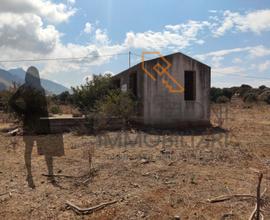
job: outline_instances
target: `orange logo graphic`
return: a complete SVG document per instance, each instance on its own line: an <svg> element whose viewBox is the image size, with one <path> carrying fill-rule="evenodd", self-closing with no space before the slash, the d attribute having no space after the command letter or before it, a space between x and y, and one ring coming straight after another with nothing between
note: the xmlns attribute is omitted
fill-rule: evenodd
<svg viewBox="0 0 270 220"><path fill-rule="evenodd" d="M166 75L169 80L162 78L162 84L168 89L170 93L182 93L184 92L184 88L168 71L172 65L165 57L160 54L160 52L142 52L142 68L145 74L153 80L155 81L156 79L156 77L151 74L147 69L144 64L145 60L145 55L148 54L154 54L159 55L159 57L166 65L166 67L163 66L159 63L156 64L153 68L153 70L161 77ZM169 82L170 80L171 82L171 83Z"/></svg>

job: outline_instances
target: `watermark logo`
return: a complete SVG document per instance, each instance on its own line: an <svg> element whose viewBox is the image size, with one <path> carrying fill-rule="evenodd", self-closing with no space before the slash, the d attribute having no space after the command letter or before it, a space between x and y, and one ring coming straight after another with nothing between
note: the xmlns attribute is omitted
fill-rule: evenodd
<svg viewBox="0 0 270 220"><path fill-rule="evenodd" d="M170 93L183 93L184 91L184 87L170 74L169 69L171 68L172 64L163 56L162 56L160 52L142 52L142 61L141 66L142 64L142 69L146 75L154 81L158 79L145 67L145 55L154 54L159 56L159 59L165 63L165 66L162 65L158 62L153 68L153 69L157 74L160 77L162 77L162 84L167 88Z"/></svg>

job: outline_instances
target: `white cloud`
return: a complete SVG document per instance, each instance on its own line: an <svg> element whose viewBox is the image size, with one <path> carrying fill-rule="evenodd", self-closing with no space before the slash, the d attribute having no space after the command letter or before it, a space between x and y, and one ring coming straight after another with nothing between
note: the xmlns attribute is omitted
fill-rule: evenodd
<svg viewBox="0 0 270 220"><path fill-rule="evenodd" d="M192 43L202 44L204 43L203 39L198 39L198 33L210 24L205 21L200 22L191 20L186 23L174 25L166 25L164 29L160 32L149 31L138 33L130 32L126 33L125 44L128 47L161 50L170 47L174 48L178 50L188 47Z"/></svg>
<svg viewBox="0 0 270 220"><path fill-rule="evenodd" d="M57 4L52 2L51 0L27 0L23 1L19 0L2 0L0 10L0 49L5 52L1 54L1 60L18 59L34 59L40 57L49 57L56 50L57 46L61 44L61 33L49 22L57 23L66 21L75 13L75 9L62 3ZM46 18L47 22L43 22ZM7 66L12 64L4 64ZM26 65L22 63L19 65Z"/></svg>
<svg viewBox="0 0 270 220"><path fill-rule="evenodd" d="M215 75L221 75L234 74L241 75L245 73L245 69L238 66L231 66L227 67L223 67L213 68L212 70L212 74Z"/></svg>
<svg viewBox="0 0 270 220"><path fill-rule="evenodd" d="M259 64L258 68L260 72L263 72L268 71L270 74L270 60L267 61L266 61L263 63Z"/></svg>
<svg viewBox="0 0 270 220"><path fill-rule="evenodd" d="M76 3L76 0L67 0L67 3L73 5Z"/></svg>
<svg viewBox="0 0 270 220"><path fill-rule="evenodd" d="M124 51L126 49L120 45L112 45L108 44L102 45L95 45L94 43L90 43L86 45L70 44L65 45L61 44L58 44L54 51L48 57L63 57L63 53L67 57L81 58L81 59L62 61L58 61L60 60L55 61L45 62L45 66L40 73L43 75L48 75L57 74L61 72L75 72L73 73L79 72L83 74L88 74L91 68L91 67L101 65L106 63L110 61L114 56L107 56L110 54L116 54Z"/></svg>
<svg viewBox="0 0 270 220"><path fill-rule="evenodd" d="M242 63L243 61L241 58L237 57L233 59L233 63L238 64Z"/></svg>
<svg viewBox="0 0 270 220"><path fill-rule="evenodd" d="M103 53L110 54L121 52L125 47L117 44L111 45L108 37L104 31L100 29L95 32L96 41L83 45L69 43L65 44L61 42L61 33L57 30L55 26L50 24L44 26L44 18L51 22L59 22L66 21L75 12L72 8L63 4L56 4L51 1L39 0L33 1L27 0L23 2L18 0L9 0L11 1L1 0L0 29L0 49L5 52L1 54L1 60L27 59L50 58L73 57L88 57L87 60L49 61L43 61L36 63L41 69L41 75L57 74L63 72L79 71L83 73L89 72L89 68L93 65L99 65L108 61L112 57L103 57ZM17 67L19 65L25 67L33 64L28 61L23 63L1 63L1 66L5 68ZM69 4L74 4L76 1L68 1ZM88 29L89 32L89 24Z"/></svg>
<svg viewBox="0 0 270 220"><path fill-rule="evenodd" d="M221 66L221 62L224 58L225 57L215 56L213 57L212 58L211 62L213 67L216 68Z"/></svg>
<svg viewBox="0 0 270 220"><path fill-rule="evenodd" d="M115 74L111 71L108 70L103 73L105 74L113 75Z"/></svg>
<svg viewBox="0 0 270 220"><path fill-rule="evenodd" d="M247 31L253 32L257 34L259 34L264 31L269 31L270 29L270 9L266 9L264 10L260 10L249 12L244 13L246 14L241 15L240 13L236 12L232 12L228 10L223 13L223 19L220 25L217 29L213 29L214 36L219 37L219 36L223 36L226 32L230 30L234 30L242 32L249 32Z"/></svg>
<svg viewBox="0 0 270 220"><path fill-rule="evenodd" d="M255 58L270 55L270 49L260 45L257 46L247 47L227 49L209 52L204 54L195 55L195 57L206 62L212 66L212 70L213 76L218 75L231 75L229 74L240 75L247 74L252 72L257 71L264 72L270 68L270 61L267 61L258 65L256 62ZM235 64L232 66L230 66L230 63Z"/></svg>
<svg viewBox="0 0 270 220"><path fill-rule="evenodd" d="M219 27L214 31L214 35L217 37L224 35L226 31L227 31L233 28L235 23L234 22L234 18L238 15L240 14L236 13L232 13L229 11L225 11L224 14L224 18L223 22L220 27Z"/></svg>
<svg viewBox="0 0 270 220"><path fill-rule="evenodd" d="M174 32L181 33L186 36L188 36L193 37L197 35L198 31L204 28L204 27L208 27L210 24L209 22L205 21L198 21L190 20L186 23L185 23L174 25L166 25L165 28L166 29Z"/></svg>
<svg viewBox="0 0 270 220"><path fill-rule="evenodd" d="M214 51L203 54L197 55L196 57L204 59L206 63L213 67L211 71L213 79L212 81L215 86L219 86L223 87L246 83L250 84L254 86L261 85L267 83L259 83L258 79L254 75L261 74L270 73L270 60L260 63L258 60L259 57L267 56L270 55L270 49L261 45L256 46L252 46L248 47L236 48ZM248 79L253 76L255 79Z"/></svg>
<svg viewBox="0 0 270 220"><path fill-rule="evenodd" d="M14 50L27 51L35 53L46 54L52 51L59 40L60 34L53 25L44 26L41 18L35 15L31 14L25 14L18 17L18 15L9 13L0 14L0 45L1 50L7 52L5 51L9 49Z"/></svg>
<svg viewBox="0 0 270 220"><path fill-rule="evenodd" d="M210 52L203 54L195 55L195 57L201 60L204 60L209 57L223 57L230 54L235 53L237 53L251 50L253 48L251 47L244 47L242 48L236 48L220 50Z"/></svg>
<svg viewBox="0 0 270 220"><path fill-rule="evenodd" d="M95 38L97 43L100 44L108 44L109 42L109 38L105 30L97 29L95 32Z"/></svg>
<svg viewBox="0 0 270 220"><path fill-rule="evenodd" d="M43 76L67 72L74 72L87 73L92 66L104 64L113 58L113 56L106 56L109 54L114 54L122 52L126 49L123 45L117 44L111 44L109 38L104 30L98 29L95 33L95 41L83 45L70 43L66 44L61 42L61 33L52 25L44 25L41 17L33 14L27 14L19 15L19 20L17 14L11 13L4 13L0 15L1 24L0 22L0 49L5 52L1 54L1 60L31 59L46 58L69 58L88 57L84 59L80 59L63 61L41 61L37 63L40 67L40 71ZM33 64L29 62L23 63L1 63L2 68L12 68L18 65L26 67Z"/></svg>
<svg viewBox="0 0 270 220"><path fill-rule="evenodd" d="M269 31L270 29L270 11L269 9L267 10L260 10L248 13L244 16L240 16L237 21L237 28L241 30L242 31L251 31L256 33L260 33L263 31Z"/></svg>
<svg viewBox="0 0 270 220"><path fill-rule="evenodd" d="M249 52L252 57L261 57L265 56L270 55L270 48L268 48L262 45L261 45L251 48Z"/></svg>
<svg viewBox="0 0 270 220"><path fill-rule="evenodd" d="M51 22L56 22L58 23L67 21L71 16L75 14L76 10L75 8L69 7L66 5L62 3L56 4L49 0L23 0L25 1L19 0L1 0L1 3L0 12L5 13L11 13L21 15L28 13L26 14L34 14L44 18Z"/></svg>
<svg viewBox="0 0 270 220"><path fill-rule="evenodd" d="M195 55L195 57L203 61L204 60L207 58L216 57L222 57L235 53L248 52L249 56L253 58L257 57L261 57L270 55L270 48L268 48L262 45L258 45L256 46L251 46L238 48L226 49L214 51L202 54Z"/></svg>
<svg viewBox="0 0 270 220"><path fill-rule="evenodd" d="M195 42L200 45L201 45L205 43L205 41L201 39L200 39Z"/></svg>
<svg viewBox="0 0 270 220"><path fill-rule="evenodd" d="M78 72L88 76L92 66L105 64L114 57L107 54L115 54L125 52L130 49L157 50L169 49L174 51L188 48L190 46L196 44L200 45L205 43L206 36L205 31L212 31L217 36L221 36L230 30L235 30L243 32L250 31L257 33L268 30L270 23L268 19L268 14L270 10L265 10L249 12L242 15L237 12L226 11L223 15L221 24L219 23L220 17L218 17L219 12L215 11L215 16L209 17L209 21L198 21L190 20L184 23L166 25L159 31L127 32L123 42L113 44L106 30L99 28L99 23L93 24L87 22L84 27L84 32L91 35L91 41L86 44L81 44L63 43L61 40L62 33L58 31L54 23L63 22L67 21L77 11L73 6L76 0L66 0L67 4L59 3L53 3L52 0L27 0L23 1L19 0L2 0L0 8L0 49L5 52L0 55L2 60L7 59L37 58L41 57L45 58L66 57L89 57L84 60L54 61L41 61L41 75L49 75L67 72L67 73ZM247 52L251 57L260 57L270 55L270 49L262 45L257 46L227 49L219 50L195 56L202 60L208 59L213 67L213 73L222 74L243 73L244 69L237 66L222 66L222 63L226 56L236 53ZM268 64L262 63L258 68L265 69ZM236 58L233 62L239 64ZM23 63L18 65L24 66L27 64ZM4 64L10 67L11 64Z"/></svg>
<svg viewBox="0 0 270 220"><path fill-rule="evenodd" d="M92 24L88 22L85 24L84 31L85 33L90 34L92 32L93 28Z"/></svg>

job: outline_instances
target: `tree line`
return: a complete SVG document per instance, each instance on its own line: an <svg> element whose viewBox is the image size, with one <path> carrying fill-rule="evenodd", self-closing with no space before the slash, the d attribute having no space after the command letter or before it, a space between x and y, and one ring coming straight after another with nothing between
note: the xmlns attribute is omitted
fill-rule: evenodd
<svg viewBox="0 0 270 220"><path fill-rule="evenodd" d="M101 75L94 75L92 80L88 80L86 83L76 87L73 87L71 93L67 91L57 95L48 95L47 98L49 103L54 103L49 111L54 114L59 113L59 105L71 105L78 109L82 113L88 115L94 114L95 115L118 117L127 119L132 115L136 114L136 106L140 105L140 100L136 99L131 92L127 92L123 93L114 82L113 78L110 74ZM222 88L211 87L210 92L210 101L216 103L223 103L230 102L233 96L240 97L245 102L251 103L261 101L270 104L270 88L263 85L258 88L254 88L246 83L238 87ZM8 102L10 97L16 90L16 85L14 85L9 90L0 92L0 108L7 112L11 111Z"/></svg>
<svg viewBox="0 0 270 220"><path fill-rule="evenodd" d="M253 88L252 86L245 84L240 85L242 86L236 87L224 88L220 88L212 87L210 90L210 99L212 102L219 103L223 103L230 102L230 101L234 96L236 97L240 97L243 101L247 103L260 102L264 102L268 104L270 104L270 88L267 87L263 85L258 88Z"/></svg>

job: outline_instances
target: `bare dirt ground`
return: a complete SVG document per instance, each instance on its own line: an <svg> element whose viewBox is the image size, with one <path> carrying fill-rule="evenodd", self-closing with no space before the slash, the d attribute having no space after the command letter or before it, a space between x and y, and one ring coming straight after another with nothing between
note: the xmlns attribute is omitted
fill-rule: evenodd
<svg viewBox="0 0 270 220"><path fill-rule="evenodd" d="M240 194L247 194L256 195L257 175L252 169L256 168L263 171L262 191L267 188L264 198L264 219L270 219L270 175L269 171L270 161L270 105L256 105L246 108L239 102L234 102L228 105L228 114L222 126L227 131L214 132L210 130L205 133L196 132L196 135L178 133L127 131L129 132L108 132L98 138L92 135L78 135L74 133L64 134L65 156L54 159L54 170L56 175L57 186L50 183L43 174L47 173L44 157L38 155L35 147L32 158L33 177L36 189L29 188L26 181L26 170L24 164L24 145L21 136L15 137L7 137L5 133L0 133L0 219L146 219L176 219L175 216L185 219L207 220L212 219L248 219L255 206L255 198L237 198L227 201L216 203L209 203L207 199L223 195ZM114 200L118 202L93 213L82 216L77 214L72 210L66 208L65 202L69 201L81 207L88 207ZM88 150L95 147L92 161L92 175L88 182L89 161ZM213 125L218 122L218 110L212 116ZM133 144L136 138L142 137L142 144ZM122 137L122 147L117 141L116 137ZM8 126L6 122L2 122L1 128ZM219 109L216 104L212 109ZM224 107L222 117L224 119Z"/></svg>

